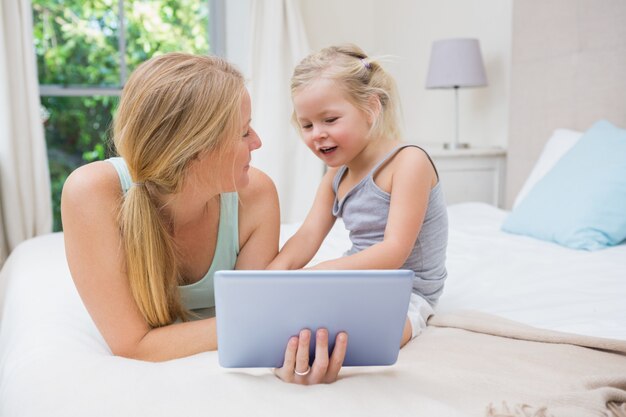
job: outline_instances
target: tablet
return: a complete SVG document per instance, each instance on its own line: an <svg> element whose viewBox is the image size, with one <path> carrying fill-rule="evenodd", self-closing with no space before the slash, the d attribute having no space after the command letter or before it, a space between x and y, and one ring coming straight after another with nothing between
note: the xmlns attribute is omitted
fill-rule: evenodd
<svg viewBox="0 0 626 417"><path fill-rule="evenodd" d="M326 328L329 333L329 347L332 351L337 332L344 331L348 333L348 345L343 366L391 365L396 363L408 309L414 272L409 270L362 270L322 271L299 270L295 271L217 271L214 278L219 364L224 367L282 367L285 350L290 337L296 335L304 328L311 329L313 335L318 328ZM314 358L315 340L312 336L310 350L311 364Z"/></svg>

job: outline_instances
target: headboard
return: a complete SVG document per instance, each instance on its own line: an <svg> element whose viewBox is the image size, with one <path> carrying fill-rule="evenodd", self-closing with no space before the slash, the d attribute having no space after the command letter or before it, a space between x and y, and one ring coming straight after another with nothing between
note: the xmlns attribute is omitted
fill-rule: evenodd
<svg viewBox="0 0 626 417"><path fill-rule="evenodd" d="M511 207L514 199L547 140L555 128L567 128L582 131L587 129L597 120L604 119L626 129L626 0L517 0L513 6L513 19L510 109L507 167L506 207Z"/></svg>

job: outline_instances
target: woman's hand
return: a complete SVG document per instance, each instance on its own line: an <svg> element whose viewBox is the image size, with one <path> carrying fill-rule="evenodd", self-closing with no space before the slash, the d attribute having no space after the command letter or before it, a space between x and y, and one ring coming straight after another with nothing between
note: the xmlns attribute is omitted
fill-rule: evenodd
<svg viewBox="0 0 626 417"><path fill-rule="evenodd" d="M284 362L282 367L274 370L276 374L282 381L304 385L309 385L321 383L331 383L336 381L346 353L347 343L347 334L343 332L337 334L333 351L330 357L328 350L328 331L325 329L318 329L316 333L315 361L309 367L309 349L311 334L311 330L305 329L300 332L299 336L294 336L290 338L286 349Z"/></svg>

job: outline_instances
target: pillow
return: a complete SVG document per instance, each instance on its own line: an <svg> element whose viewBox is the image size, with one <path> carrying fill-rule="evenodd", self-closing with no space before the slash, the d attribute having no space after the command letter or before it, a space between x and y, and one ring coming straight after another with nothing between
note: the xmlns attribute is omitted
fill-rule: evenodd
<svg viewBox="0 0 626 417"><path fill-rule="evenodd" d="M530 174L515 199L513 207L517 207L527 194L544 175L552 169L552 168L563 155L573 147L584 133L567 129L556 129L545 145L541 153Z"/></svg>
<svg viewBox="0 0 626 417"><path fill-rule="evenodd" d="M599 121L594 124L578 141L533 188L505 220L502 229L507 232L525 235L554 242L575 249L595 250L618 244L626 239L626 130L620 129L605 121Z"/></svg>

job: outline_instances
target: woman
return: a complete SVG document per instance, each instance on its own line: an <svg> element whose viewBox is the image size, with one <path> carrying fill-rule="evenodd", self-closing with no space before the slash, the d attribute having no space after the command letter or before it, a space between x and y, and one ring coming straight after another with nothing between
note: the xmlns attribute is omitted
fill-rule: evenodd
<svg viewBox="0 0 626 417"><path fill-rule="evenodd" d="M218 269L264 269L278 252L279 211L276 191L271 180L263 173L249 166L251 152L262 145L250 124L251 103L241 74L225 61L214 57L171 53L148 60L136 69L125 86L114 122L114 145L120 157L85 165L72 173L65 183L62 199L62 212L67 260L77 289L88 311L114 355L144 360L162 361L217 349L214 313L213 274ZM345 335L339 339L332 356L318 355L312 369L302 367L305 349L308 355L309 331L303 331L300 337L293 337L287 345L284 366L275 372L282 380L304 384L335 381L345 353ZM327 343L327 332L318 332L318 342Z"/></svg>

